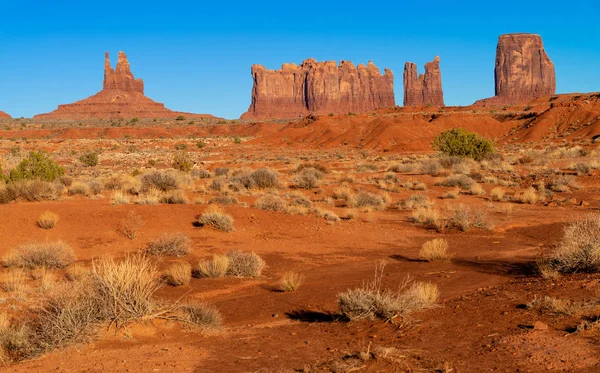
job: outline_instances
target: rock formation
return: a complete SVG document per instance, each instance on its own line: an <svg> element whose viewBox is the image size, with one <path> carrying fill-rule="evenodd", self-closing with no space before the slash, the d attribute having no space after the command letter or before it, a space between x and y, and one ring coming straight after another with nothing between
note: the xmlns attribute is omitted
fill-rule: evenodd
<svg viewBox="0 0 600 373"><path fill-rule="evenodd" d="M499 36L496 53L495 74L495 97L481 100L475 104L490 105L523 104L541 97L555 94L556 84L554 66L544 49L540 35L519 33L520 34L507 34Z"/></svg>
<svg viewBox="0 0 600 373"><path fill-rule="evenodd" d="M251 71L253 79L252 100L248 111L242 115L242 119L288 118L303 116L311 113L318 114L357 112L370 111L380 107L390 107L395 106L393 86L393 73L387 68L382 76L379 69L370 61L368 65L360 64L356 67L350 61L341 61L338 67L335 61L319 62L313 59L307 59L299 66L293 63L283 64L280 70L267 70L263 65L253 65Z"/></svg>
<svg viewBox="0 0 600 373"><path fill-rule="evenodd" d="M0 119L10 119L11 117L10 115L2 111L0 111Z"/></svg>
<svg viewBox="0 0 600 373"><path fill-rule="evenodd" d="M428 105L437 106L444 106L443 92L442 88L441 73L439 65L440 59L437 55L433 61L425 64L425 74L418 75L416 63L408 62L405 64L404 75L404 106L424 106Z"/></svg>
<svg viewBox="0 0 600 373"><path fill-rule="evenodd" d="M175 118L181 115L187 118L195 118L214 117L210 115L175 112L165 108L164 104L156 102L144 95L144 84L142 79L136 79L131 71L127 57L124 52L119 52L116 70L111 67L108 51L105 56L103 89L97 94L71 104L59 105L57 110L50 113L34 115L34 119L63 119L80 120L84 119L143 118Z"/></svg>

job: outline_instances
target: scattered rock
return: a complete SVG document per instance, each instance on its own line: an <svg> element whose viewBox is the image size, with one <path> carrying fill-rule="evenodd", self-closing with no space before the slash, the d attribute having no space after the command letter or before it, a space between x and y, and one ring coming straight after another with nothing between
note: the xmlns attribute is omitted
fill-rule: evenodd
<svg viewBox="0 0 600 373"><path fill-rule="evenodd" d="M534 321L533 328L535 330L548 330L549 326L547 324L540 321L536 321L535 323Z"/></svg>

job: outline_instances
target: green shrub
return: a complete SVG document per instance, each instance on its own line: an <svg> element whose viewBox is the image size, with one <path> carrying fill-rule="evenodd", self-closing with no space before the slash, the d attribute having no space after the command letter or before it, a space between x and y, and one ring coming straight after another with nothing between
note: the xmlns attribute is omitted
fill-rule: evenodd
<svg viewBox="0 0 600 373"><path fill-rule="evenodd" d="M91 151L87 151L79 157L80 162L86 166L89 167L93 167L99 164L99 157L97 152Z"/></svg>
<svg viewBox="0 0 600 373"><path fill-rule="evenodd" d="M11 171L10 175L10 179L14 181L25 179L39 179L47 181L52 181L58 178L64 174L64 169L59 164L44 153L40 152L31 152L28 157L22 160L16 168Z"/></svg>
<svg viewBox="0 0 600 373"><path fill-rule="evenodd" d="M481 160L488 155L494 153L494 148L492 142L484 138L480 137L475 133L467 131L461 128L457 128L442 132L439 136L435 138L432 144L433 149L434 149L450 156L467 157L472 158L475 160Z"/></svg>
<svg viewBox="0 0 600 373"><path fill-rule="evenodd" d="M188 172L191 171L194 165L193 161L190 160L188 155L184 152L180 152L176 153L173 159L172 166L174 169L179 170L184 172Z"/></svg>

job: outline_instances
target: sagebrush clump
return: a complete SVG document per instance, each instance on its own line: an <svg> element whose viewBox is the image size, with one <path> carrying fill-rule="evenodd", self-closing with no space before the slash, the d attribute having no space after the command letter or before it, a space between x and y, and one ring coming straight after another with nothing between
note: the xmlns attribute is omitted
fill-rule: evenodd
<svg viewBox="0 0 600 373"><path fill-rule="evenodd" d="M479 161L483 159L487 156L495 152L492 142L484 138L479 136L475 133L467 131L461 128L455 128L441 133L441 134L434 139L432 146L434 149L450 156L467 157Z"/></svg>

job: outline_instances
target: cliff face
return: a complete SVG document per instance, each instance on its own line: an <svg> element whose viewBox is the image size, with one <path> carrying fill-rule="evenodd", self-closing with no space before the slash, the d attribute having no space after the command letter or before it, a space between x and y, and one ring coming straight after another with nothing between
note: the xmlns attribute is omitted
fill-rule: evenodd
<svg viewBox="0 0 600 373"><path fill-rule="evenodd" d="M0 119L10 119L11 117L10 115L2 111L0 111Z"/></svg>
<svg viewBox="0 0 600 373"><path fill-rule="evenodd" d="M478 101L476 104L524 104L541 97L556 94L556 84L554 66L544 49L541 37L535 34L506 34L499 37L496 54L495 71L495 97Z"/></svg>
<svg viewBox="0 0 600 373"><path fill-rule="evenodd" d="M136 79L131 71L127 57L124 52L119 52L116 69L111 68L108 51L105 56L103 89L95 95L71 104L59 105L57 110L50 113L34 115L34 119L68 119L73 120L94 119L131 118L175 118L181 115L187 118L201 118L214 116L203 114L196 114L176 112L165 108L164 104L156 102L144 95L144 84L142 79Z"/></svg>
<svg viewBox="0 0 600 373"><path fill-rule="evenodd" d="M444 106L443 92L442 87L441 73L439 64L440 60L439 56L436 56L434 61L426 63L425 68L425 74L418 75L416 63L408 62L405 64L404 75L404 106L424 106L428 105L437 106Z"/></svg>
<svg viewBox="0 0 600 373"><path fill-rule="evenodd" d="M267 70L263 65L253 65L251 71L253 79L252 100L248 111L242 115L243 119L291 118L306 115L310 113L319 114L357 112L371 111L376 108L395 106L393 87L393 73L386 68L383 76L375 65L371 61L367 65L361 64L356 67L349 61L341 61L339 67L334 61L318 62L313 59L307 59L301 65L291 64L283 64L280 70Z"/></svg>

